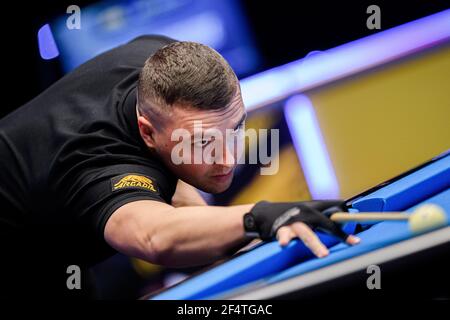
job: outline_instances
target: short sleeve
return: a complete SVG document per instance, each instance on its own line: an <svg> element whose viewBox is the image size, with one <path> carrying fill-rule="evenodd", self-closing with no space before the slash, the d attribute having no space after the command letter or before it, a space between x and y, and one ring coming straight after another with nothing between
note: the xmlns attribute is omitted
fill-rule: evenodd
<svg viewBox="0 0 450 320"><path fill-rule="evenodd" d="M102 242L104 241L103 234L106 223L114 211L127 203L140 200L152 200L169 203L175 190L176 184L172 176L157 168L140 165L117 165L104 168L99 168L82 173L76 180L73 186L69 188L67 193L63 194L64 202L65 212L69 214L69 219L80 227L82 231Z"/></svg>

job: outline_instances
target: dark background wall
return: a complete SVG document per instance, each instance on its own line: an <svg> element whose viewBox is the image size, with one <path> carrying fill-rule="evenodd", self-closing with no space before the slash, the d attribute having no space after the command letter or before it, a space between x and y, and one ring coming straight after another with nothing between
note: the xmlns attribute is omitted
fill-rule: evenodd
<svg viewBox="0 0 450 320"><path fill-rule="evenodd" d="M324 50L377 32L366 28L366 8L373 3L381 7L381 26L383 30L449 8L443 1L425 1L421 0L405 1L343 1L335 2L322 0L318 1L266 1L244 0L242 6L252 32L263 59L263 63L258 71L295 60L314 50ZM68 5L73 4L82 7L97 1L82 0L84 1L44 1L25 3L21 1L8 1L0 6L1 17L2 69L1 75L4 85L0 107L0 118L30 100L41 92L62 75L58 60L45 61L40 58L37 45L37 30L55 16L63 15Z"/></svg>

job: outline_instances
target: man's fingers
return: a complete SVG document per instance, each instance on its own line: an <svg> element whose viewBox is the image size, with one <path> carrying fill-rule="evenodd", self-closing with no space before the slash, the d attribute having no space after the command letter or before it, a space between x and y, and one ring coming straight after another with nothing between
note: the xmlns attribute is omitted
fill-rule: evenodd
<svg viewBox="0 0 450 320"><path fill-rule="evenodd" d="M349 235L346 240L345 242L348 244L353 245L355 245L359 243L360 242L360 238L357 237L352 235Z"/></svg>
<svg viewBox="0 0 450 320"><path fill-rule="evenodd" d="M335 222L323 217L325 219L321 219L321 222L318 228L319 229L338 238L342 241L345 242L350 245L355 245L359 243L361 239L357 237L352 235L348 235L347 233L342 230L341 226L340 226Z"/></svg>
<svg viewBox="0 0 450 320"><path fill-rule="evenodd" d="M279 229L277 233L277 238L281 246L285 246L296 236L295 234L289 226L284 226Z"/></svg>
<svg viewBox="0 0 450 320"><path fill-rule="evenodd" d="M318 257L323 257L328 255L328 250L322 243L314 232L305 224L301 222L297 222L290 225L295 233L310 250Z"/></svg>
<svg viewBox="0 0 450 320"><path fill-rule="evenodd" d="M341 241L346 242L349 237L347 233L343 231L340 225L339 225L335 222L329 219L320 213L318 213L318 225L316 229L318 229L322 231L332 235L340 239Z"/></svg>

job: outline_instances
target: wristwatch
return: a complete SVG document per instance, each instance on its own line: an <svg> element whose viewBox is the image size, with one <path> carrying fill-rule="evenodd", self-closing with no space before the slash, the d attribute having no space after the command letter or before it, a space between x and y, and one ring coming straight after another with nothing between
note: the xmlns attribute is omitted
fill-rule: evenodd
<svg viewBox="0 0 450 320"><path fill-rule="evenodd" d="M245 233L247 236L252 237L259 237L259 234L258 229L256 224L256 220L254 216L251 212L247 213L243 216L243 222Z"/></svg>

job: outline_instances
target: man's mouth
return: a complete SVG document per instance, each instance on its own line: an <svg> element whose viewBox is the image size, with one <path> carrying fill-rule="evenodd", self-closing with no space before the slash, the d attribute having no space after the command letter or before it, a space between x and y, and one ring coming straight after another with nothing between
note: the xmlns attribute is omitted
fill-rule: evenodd
<svg viewBox="0 0 450 320"><path fill-rule="evenodd" d="M233 174L233 170L230 170L228 173L215 175L212 176L215 180L220 181L225 181L229 179L232 175Z"/></svg>

